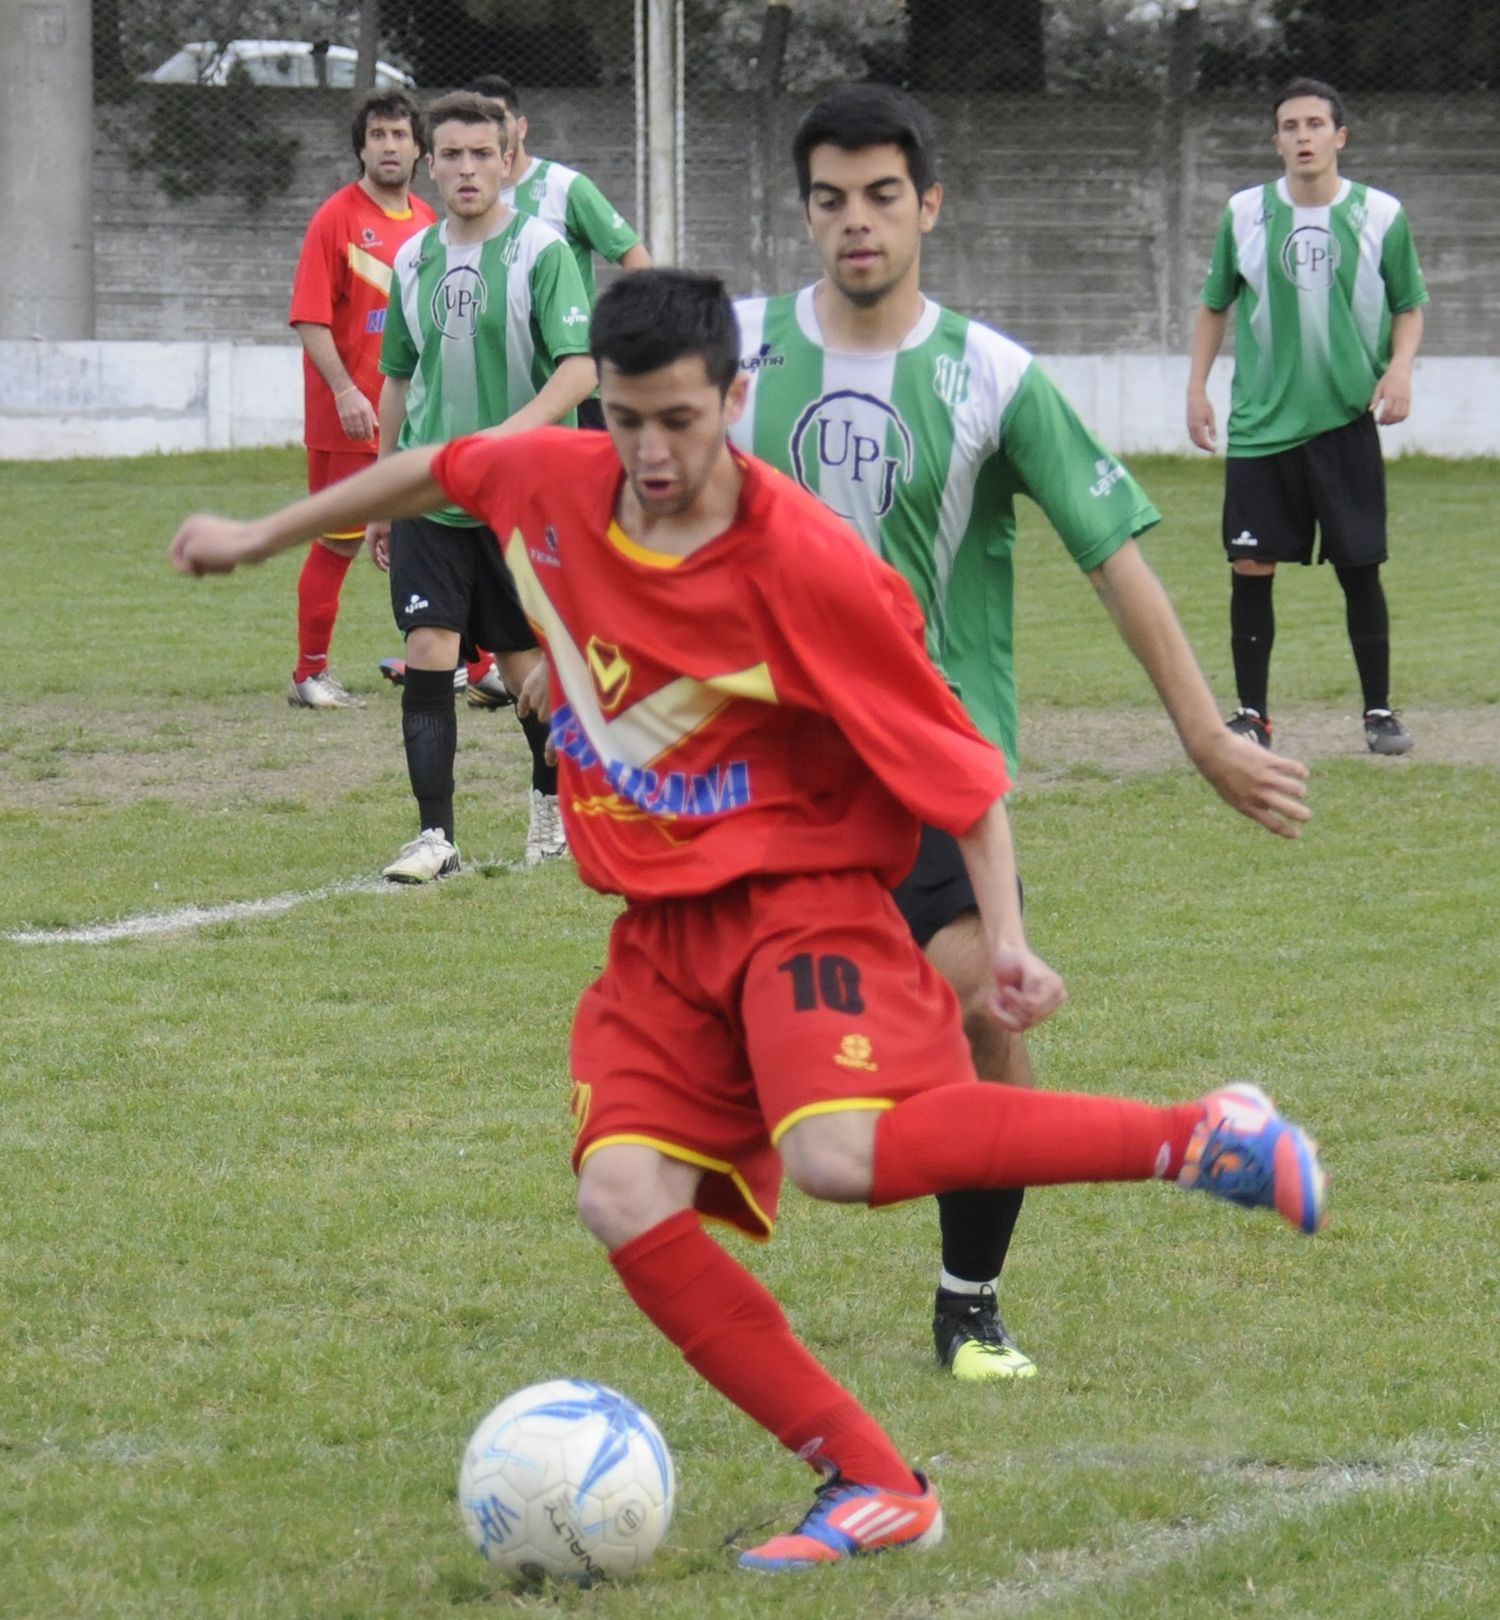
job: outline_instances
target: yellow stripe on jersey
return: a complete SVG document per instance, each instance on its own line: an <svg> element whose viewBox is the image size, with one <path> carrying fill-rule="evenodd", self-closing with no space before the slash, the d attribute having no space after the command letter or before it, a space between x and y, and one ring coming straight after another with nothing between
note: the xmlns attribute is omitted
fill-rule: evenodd
<svg viewBox="0 0 1500 1620"><path fill-rule="evenodd" d="M607 537L614 546L626 556L645 566L664 569L676 568L685 560L682 556L658 552L642 546L627 536L616 520L612 520L607 531Z"/></svg>
<svg viewBox="0 0 1500 1620"><path fill-rule="evenodd" d="M351 243L348 247L349 266L353 274L376 288L388 297L393 277L392 268L365 250Z"/></svg>

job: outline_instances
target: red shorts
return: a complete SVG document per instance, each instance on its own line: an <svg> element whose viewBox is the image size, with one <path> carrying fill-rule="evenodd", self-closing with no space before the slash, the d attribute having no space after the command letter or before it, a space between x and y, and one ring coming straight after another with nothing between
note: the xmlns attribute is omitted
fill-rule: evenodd
<svg viewBox="0 0 1500 1620"><path fill-rule="evenodd" d="M309 494L315 494L374 465L377 458L375 452L359 448L347 450L323 450L308 448L306 452L307 458ZM324 538L345 541L358 541L364 538L364 525L357 528L326 533Z"/></svg>
<svg viewBox="0 0 1500 1620"><path fill-rule="evenodd" d="M639 1143L705 1169L696 1200L700 1211L764 1239L774 1224L782 1170L775 1145L790 1126L813 1113L886 1109L916 1092L975 1079L956 996L918 948L886 889L868 871L747 879L706 896L633 904L613 925L605 972L581 999L572 1038L576 1170L590 1154L609 1144Z"/></svg>

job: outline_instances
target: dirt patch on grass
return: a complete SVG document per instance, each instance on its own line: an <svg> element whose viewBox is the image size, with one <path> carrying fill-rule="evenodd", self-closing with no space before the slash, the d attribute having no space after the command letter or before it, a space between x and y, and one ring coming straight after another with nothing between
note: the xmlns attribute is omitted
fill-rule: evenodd
<svg viewBox="0 0 1500 1620"><path fill-rule="evenodd" d="M333 712L292 711L278 695L235 700L184 698L158 701L148 711L137 701L103 699L81 712L76 698L59 696L12 707L0 722L0 806L31 809L102 808L156 799L206 812L280 802L306 802L362 790L407 794L398 693L373 692L365 709ZM1145 709L1037 709L1022 720L1023 787L1031 791L1067 781L1115 779L1187 767L1174 734L1162 713ZM1286 710L1276 717L1278 749L1312 764L1335 758L1364 759L1375 769L1415 769L1430 763L1500 767L1500 705L1406 710L1403 716L1418 741L1413 753L1401 759L1374 759L1366 750L1357 714L1328 706ZM519 792L528 754L513 714L470 710L459 703L459 786L504 797Z"/></svg>
<svg viewBox="0 0 1500 1620"><path fill-rule="evenodd" d="M1030 790L1063 781L1098 776L1112 778L1157 773L1186 763L1172 726L1159 710L1042 709L1023 715L1021 785ZM1369 755L1358 713L1327 706L1283 710L1275 716L1275 745L1278 751L1311 764L1334 759L1363 759L1376 769L1413 769L1425 764L1500 767L1500 706L1476 705L1464 707L1402 710L1403 720L1417 740L1412 752L1396 759Z"/></svg>

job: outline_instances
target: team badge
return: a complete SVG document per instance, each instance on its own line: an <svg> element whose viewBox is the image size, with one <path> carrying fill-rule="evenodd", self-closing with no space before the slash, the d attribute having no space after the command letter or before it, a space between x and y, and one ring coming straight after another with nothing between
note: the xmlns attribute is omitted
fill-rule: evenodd
<svg viewBox="0 0 1500 1620"><path fill-rule="evenodd" d="M591 637L586 648L586 657L591 676L605 713L611 713L619 707L628 690L631 672L630 666L616 645Z"/></svg>
<svg viewBox="0 0 1500 1620"><path fill-rule="evenodd" d="M843 1067L869 1072L876 1072L879 1066L873 1059L873 1045L865 1035L851 1034L843 1037L839 1052L834 1055L834 1062Z"/></svg>

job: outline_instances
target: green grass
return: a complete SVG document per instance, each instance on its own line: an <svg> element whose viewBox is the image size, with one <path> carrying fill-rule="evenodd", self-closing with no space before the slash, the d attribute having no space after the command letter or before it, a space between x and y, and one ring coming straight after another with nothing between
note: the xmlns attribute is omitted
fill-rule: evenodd
<svg viewBox="0 0 1500 1620"><path fill-rule="evenodd" d="M1155 1187L1093 1188L1032 1195L1008 1275L1008 1317L1043 1372L1016 1391L959 1390L932 1368L926 1328L936 1231L928 1206L872 1215L787 1200L776 1244L744 1253L808 1340L942 1485L952 1534L937 1552L780 1584L740 1576L727 1547L800 1512L810 1479L693 1377L635 1313L571 1212L565 1035L574 998L598 968L614 902L584 892L569 869L516 873L525 757L511 719L460 711L460 838L481 873L426 893L359 888L409 832L397 704L373 670L395 647L383 585L363 563L349 578L336 663L370 708L331 717L287 711L295 558L226 581L180 582L162 562L172 527L188 505L256 511L297 493L299 458L263 454L0 468L0 539L11 597L42 633L14 639L0 740L0 933L331 889L280 913L106 945L0 943L6 1009L0 1096L0 1616L366 1619L500 1613L918 1620L991 1614L1067 1617L1474 1617L1500 1611L1500 1445L1494 1395L1500 1321L1500 931L1492 539L1496 465L1396 464L1391 595L1402 700L1470 728L1396 763L1349 749L1314 762L1312 827L1288 845L1230 816L1184 766L1133 773L1087 760L1018 798L1016 814L1034 940L1068 975L1073 1000L1034 1041L1043 1084L1173 1099L1235 1074L1267 1082L1322 1135L1335 1179L1335 1226L1319 1240ZM681 1500L667 1546L640 1579L612 1588L521 1597L498 1587L461 1537L451 1494L461 1442L488 1405L525 1381L574 1372L616 1383L652 1410L677 1455ZM1042 751L1086 709L1149 730L1151 698L1059 547L1031 524L1021 539L1022 701ZM1162 461L1138 469L1169 519L1148 542L1218 691L1228 691L1213 467ZM1274 682L1290 709L1356 708L1336 586L1325 569L1284 576Z"/></svg>

